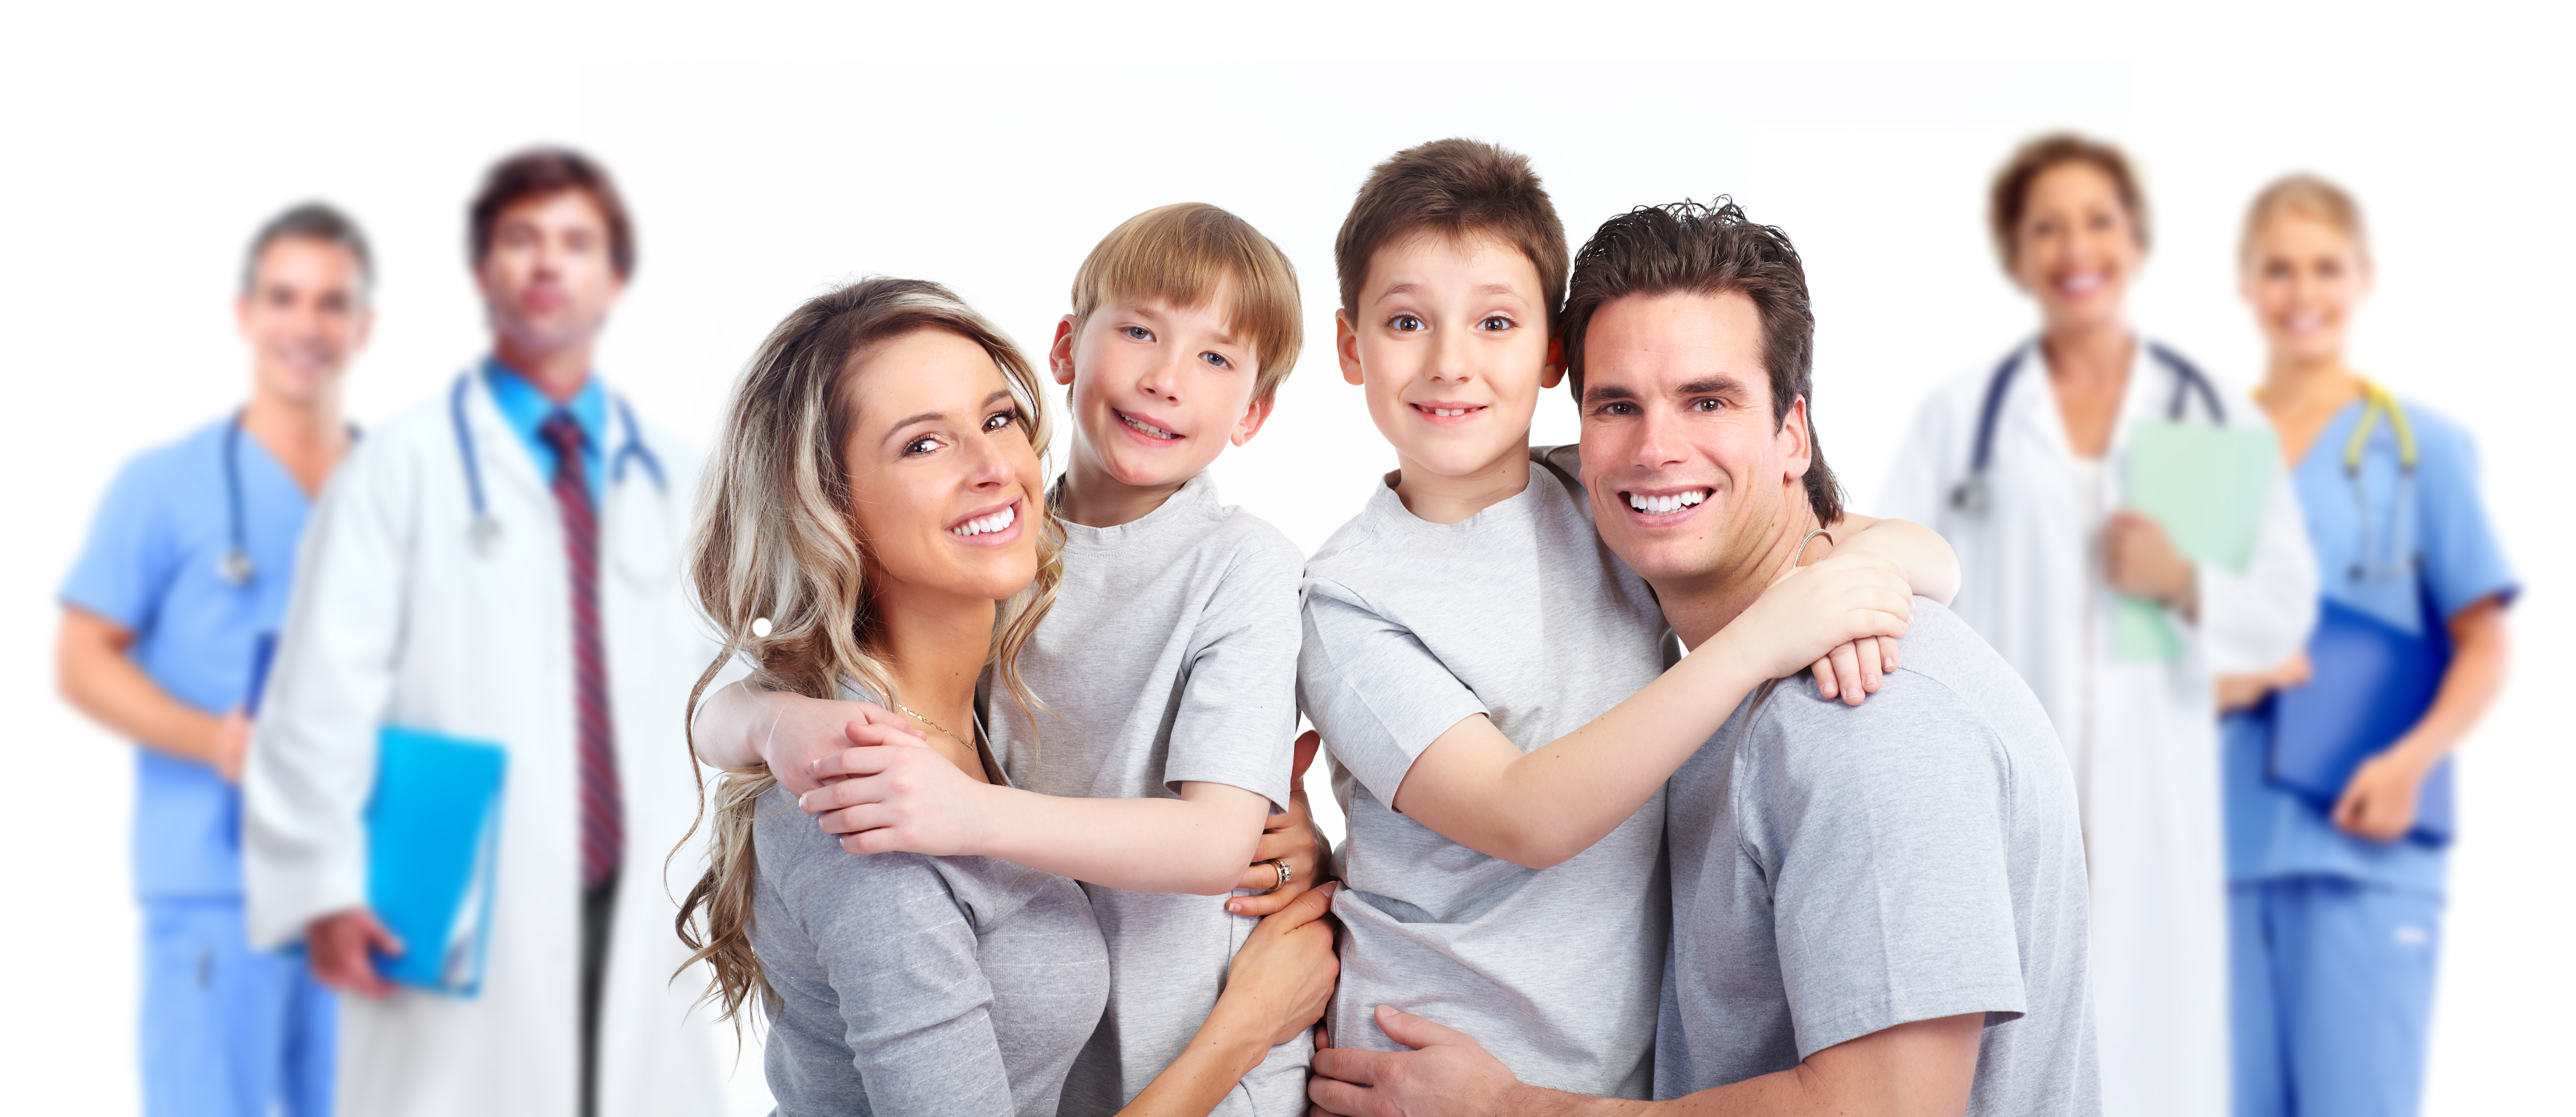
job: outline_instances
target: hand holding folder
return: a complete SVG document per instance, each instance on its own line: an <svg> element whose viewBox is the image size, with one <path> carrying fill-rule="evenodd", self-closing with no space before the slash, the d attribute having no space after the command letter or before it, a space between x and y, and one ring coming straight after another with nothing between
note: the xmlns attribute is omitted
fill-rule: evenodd
<svg viewBox="0 0 2576 1117"><path fill-rule="evenodd" d="M2184 558L2241 573L2251 562L2278 452L2275 437L2268 428L2236 428L2209 424L2146 420L2133 427L2126 462L2126 507L2155 519ZM2181 658L2186 648L2161 605L2149 599L2122 597L2113 616L2113 657L2120 660L2173 662Z"/></svg>
<svg viewBox="0 0 2576 1117"><path fill-rule="evenodd" d="M408 947L400 957L378 957L377 970L386 980L469 998L480 989L491 912L506 751L497 744L390 726L381 729L375 791L363 817L368 839L368 904L380 922Z"/></svg>

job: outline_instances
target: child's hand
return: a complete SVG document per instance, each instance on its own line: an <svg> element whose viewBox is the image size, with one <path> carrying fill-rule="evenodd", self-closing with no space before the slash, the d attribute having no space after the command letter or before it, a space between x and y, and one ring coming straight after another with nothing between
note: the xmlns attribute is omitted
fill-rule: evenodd
<svg viewBox="0 0 2576 1117"><path fill-rule="evenodd" d="M760 703L768 712L770 723L765 730L753 725L760 759L789 792L802 795L822 786L812 768L817 761L855 746L896 742L892 734L907 742L926 739L926 733L874 703L817 699L785 692L764 692Z"/></svg>
<svg viewBox="0 0 2576 1117"><path fill-rule="evenodd" d="M1837 692L1850 702L1865 691L1855 642L1874 637L1902 637L1908 629L1913 595L1894 561L1871 551L1841 551L1807 567L1794 569L1769 587L1710 642L1725 644L1721 654L1743 657L1768 678L1782 678L1803 670L1831 668L1838 679ZM1854 656L1848 676L1832 661L1837 653ZM1884 669L1886 661L1881 655L1875 665Z"/></svg>
<svg viewBox="0 0 2576 1117"><path fill-rule="evenodd" d="M1899 660L1898 641L1891 637L1868 637L1843 645L1815 663L1812 668L1820 696L1829 699L1840 697L1849 705L1858 706L1866 694L1876 693L1882 686L1884 674L1897 670Z"/></svg>
<svg viewBox="0 0 2576 1117"><path fill-rule="evenodd" d="M980 795L991 787L967 776L954 762L913 735L888 726L851 723L848 728L849 741L866 746L840 749L811 763L811 776L823 785L798 797L801 810L816 816L823 832L840 835L842 848L851 853L911 852L935 856L977 855L986 847L985 812Z"/></svg>
<svg viewBox="0 0 2576 1117"><path fill-rule="evenodd" d="M1268 916L1284 908L1301 893L1323 882L1324 843L1313 826L1303 780L1320 746L1320 735L1311 729L1297 739L1293 758L1290 802L1288 811L1268 818L1254 858L1237 888L1265 890L1259 895L1228 898L1226 908L1233 914L1258 917ZM1278 885L1274 860L1289 867L1290 881L1285 885Z"/></svg>

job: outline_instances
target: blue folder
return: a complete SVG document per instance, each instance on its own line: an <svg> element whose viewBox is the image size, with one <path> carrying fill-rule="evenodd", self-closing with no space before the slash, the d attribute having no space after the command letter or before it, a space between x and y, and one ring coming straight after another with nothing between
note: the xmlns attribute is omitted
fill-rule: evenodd
<svg viewBox="0 0 2576 1117"><path fill-rule="evenodd" d="M377 970L386 980L461 997L473 997L480 989L492 906L501 800L507 756L501 745L391 726L381 729L375 790L363 817L368 841L368 904L377 917L406 947L401 957L377 957Z"/></svg>
<svg viewBox="0 0 2576 1117"><path fill-rule="evenodd" d="M2411 635L2375 617L2328 600L2322 603L2318 623L2308 648L2313 681L2277 692L2269 773L2270 781L2329 812L2362 762L2390 747L2424 717L2438 691L2450 659L2448 643L2437 614L2427 605L2424 633ZM2452 839L2455 822L2451 763L2446 759L2428 775L2420 788L2416 823L2407 838L2439 847Z"/></svg>

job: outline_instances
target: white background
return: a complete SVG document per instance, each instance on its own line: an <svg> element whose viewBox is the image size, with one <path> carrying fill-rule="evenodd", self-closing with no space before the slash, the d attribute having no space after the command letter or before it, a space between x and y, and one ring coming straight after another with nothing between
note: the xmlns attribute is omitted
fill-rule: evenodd
<svg viewBox="0 0 2576 1117"><path fill-rule="evenodd" d="M1125 216L1181 199L1222 204L1268 232L1300 267L1309 347L1267 430L1216 466L1224 490L1312 550L1393 462L1330 358L1333 232L1367 168L1398 148L1452 134L1495 140L1533 156L1578 244L1601 219L1633 205L1729 193L1805 253L1818 313L1819 440L1866 512L1914 406L1934 379L1989 366L2034 320L1993 264L1981 218L1986 178L2017 140L2071 125L2127 145L2144 169L2157 238L2133 316L2239 392L2260 372L2260 341L2233 289L2232 251L2243 204L2274 175L2315 169L2355 189L2373 222L2381 282L2354 339L2357 366L2470 427L2484 450L2486 497L2529 590L2516 608L2517 678L2469 747L2430 1089L2433 1114L2488 1112L2559 1098L2569 1040L2569 730L2545 713L2555 634L2571 621L2563 588L2569 403L2569 76L2564 25L2536 8L2250 8L2006 6L1970 13L1845 5L1799 20L1705 4L1654 12L1508 3L1444 11L1369 3L1219 15L1198 6L978 12L961 25L864 8L729 7L724 17L653 3L602 10L470 3L360 16L313 4L247 17L165 4L0 15L0 337L9 367L0 448L11 525L0 558L0 708L12 716L13 793L0 806L0 849L11 868L0 926L0 1096L101 1113L132 1112L136 929L127 865L132 783L124 746L72 713L51 689L55 598L95 501L120 460L234 407L247 371L228 308L246 236L285 204L324 197L358 216L379 252L381 322L350 383L353 415L364 423L425 398L482 344L463 256L463 207L484 166L528 142L567 141L600 156L618 175L640 226L640 267L601 352L601 369L647 413L704 441L739 363L778 316L834 282L872 272L945 280L1033 347L1045 342L1082 253ZM1542 402L1536 439L1571 441L1573 409L1559 393ZM756 1104L757 1059L742 1064L742 1104Z"/></svg>

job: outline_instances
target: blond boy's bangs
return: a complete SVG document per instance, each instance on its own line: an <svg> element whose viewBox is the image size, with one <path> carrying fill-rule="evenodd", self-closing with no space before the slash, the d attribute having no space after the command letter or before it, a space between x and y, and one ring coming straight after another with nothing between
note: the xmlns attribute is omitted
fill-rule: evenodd
<svg viewBox="0 0 2576 1117"><path fill-rule="evenodd" d="M1303 343L1302 311L1294 268L1275 245L1246 222L1223 209L1202 203L1179 203L1147 211L1121 224L1097 245L1078 270L1070 293L1078 329L1100 307L1117 300L1160 300L1183 310L1201 308L1224 292L1230 305L1221 308L1228 331L1253 348L1258 365L1255 400L1270 398L1293 369Z"/></svg>

